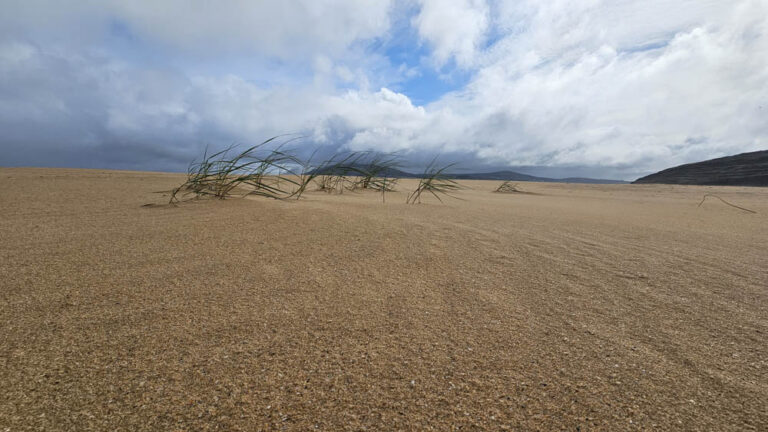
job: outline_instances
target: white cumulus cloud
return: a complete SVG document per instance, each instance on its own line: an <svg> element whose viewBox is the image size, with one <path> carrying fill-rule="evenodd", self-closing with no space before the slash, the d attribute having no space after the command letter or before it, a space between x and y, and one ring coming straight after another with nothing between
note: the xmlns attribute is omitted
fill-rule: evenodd
<svg viewBox="0 0 768 432"><path fill-rule="evenodd" d="M434 48L433 55L439 67L453 59L459 66L466 67L472 65L478 52L481 48L487 34L489 19L489 9L485 0L457 0L453 1L433 0L420 0L421 9L413 22L422 38Z"/></svg>
<svg viewBox="0 0 768 432"><path fill-rule="evenodd" d="M0 164L53 165L59 164L179 170L205 146L256 142L278 133L303 134L306 145L341 149L397 151L418 160L436 152L463 158L467 166L549 166L565 172L630 179L672 165L768 147L768 3L761 0L683 0L677 1L583 0L343 1L228 2L222 5L205 2L129 2L84 0L68 2L7 0L14 12L0 17ZM464 74L466 83L422 106L413 102L409 80L430 74ZM422 59L406 64L393 52L390 42L404 40L394 31L413 31L412 48ZM406 30L392 24L406 13Z"/></svg>

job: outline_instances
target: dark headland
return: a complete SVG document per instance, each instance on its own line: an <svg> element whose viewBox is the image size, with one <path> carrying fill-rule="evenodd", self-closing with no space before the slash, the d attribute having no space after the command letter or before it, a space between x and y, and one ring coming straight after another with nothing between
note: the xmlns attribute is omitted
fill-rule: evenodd
<svg viewBox="0 0 768 432"><path fill-rule="evenodd" d="M651 183L662 184L707 185L740 186L768 186L768 150L745 153L732 156L718 158L696 163L686 164L664 170L638 179L633 184L647 184Z"/></svg>

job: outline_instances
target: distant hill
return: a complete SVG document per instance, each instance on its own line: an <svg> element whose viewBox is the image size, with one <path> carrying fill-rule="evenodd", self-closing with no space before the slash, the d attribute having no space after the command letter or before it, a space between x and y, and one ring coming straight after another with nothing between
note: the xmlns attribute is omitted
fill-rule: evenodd
<svg viewBox="0 0 768 432"><path fill-rule="evenodd" d="M495 171L497 172L479 173L450 173L446 176L453 179L474 180L522 181L539 182L583 183L591 184L624 184L629 182L617 180L602 179L582 178L575 177L558 179L533 176L519 173L512 171ZM421 173L416 174L393 168L387 168L384 172L387 177L402 178L417 178L421 177Z"/></svg>
<svg viewBox="0 0 768 432"><path fill-rule="evenodd" d="M622 184L627 182L618 180L598 179L574 177L564 178L549 178L533 176L519 173L512 171L496 171L498 172L482 173L458 174L449 175L453 178L459 179L482 180L497 180L504 181L508 180L515 181L546 182L577 183L604 184Z"/></svg>
<svg viewBox="0 0 768 432"><path fill-rule="evenodd" d="M511 171L495 171L497 172L481 173L469 173L451 174L450 176L456 179L479 180L499 180L504 181L508 180L515 181L537 181L544 182L557 181L557 180L548 178L532 176Z"/></svg>
<svg viewBox="0 0 768 432"><path fill-rule="evenodd" d="M664 170L638 179L634 183L645 184L649 183L672 184L701 185L764 186L768 186L768 150L763 150L714 159L701 162L682 165Z"/></svg>

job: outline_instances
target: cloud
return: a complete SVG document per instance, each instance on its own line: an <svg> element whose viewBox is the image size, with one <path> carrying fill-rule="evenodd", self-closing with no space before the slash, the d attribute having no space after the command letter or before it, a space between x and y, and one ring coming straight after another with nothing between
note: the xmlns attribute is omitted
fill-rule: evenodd
<svg viewBox="0 0 768 432"><path fill-rule="evenodd" d="M483 0L457 0L449 2L438 0L420 0L421 8L417 16L413 17L413 23L422 39L433 47L433 56L438 66L442 66L452 59L461 67L467 67L473 64L478 51L485 39L489 21L489 9L487 3Z"/></svg>
<svg viewBox="0 0 768 432"><path fill-rule="evenodd" d="M406 96L383 88L377 91L355 90L329 94L310 82L300 86L262 87L234 75L217 77L193 75L170 69L137 68L113 58L93 56L63 56L29 44L15 43L0 45L0 71L4 79L0 91L0 139L4 145L18 149L37 148L37 160L46 160L46 154L68 151L83 159L105 157L104 150L112 147L135 145L136 155L126 154L121 167L142 168L148 148L155 157L161 152L167 159L177 158L174 168L190 160L206 145L223 146L235 143L254 143L271 136L286 133L299 133L307 136L307 145L327 145L335 148L366 149L380 142L371 139L386 130L396 134L406 130L419 130L425 116L424 108L414 106ZM30 152L6 152L4 163L24 163Z"/></svg>
<svg viewBox="0 0 768 432"><path fill-rule="evenodd" d="M526 44L499 43L491 61L481 68L462 96L462 104L471 111L480 140L487 139L489 147L483 154L515 164L583 164L607 166L632 165L638 170L654 170L676 163L767 147L760 107L768 94L766 69L758 65L768 52L767 10L764 3L746 1L719 20L697 26L689 25L662 44L646 49L629 49L659 35L659 25L650 26L645 35L634 25L635 35L616 31L617 37L607 37L603 31L612 27L567 25L579 35L574 37L578 42L553 42L554 35L562 33L560 20L554 17L543 21L553 23L549 29L540 23ZM518 140L501 146L492 141L500 135Z"/></svg>
<svg viewBox="0 0 768 432"><path fill-rule="evenodd" d="M126 37L130 37L171 50L179 50L205 56L234 52L265 55L285 59L296 59L319 53L337 54L359 40L381 36L389 27L389 14L392 3L387 0L296 0L273 2L238 0L229 1L224 4L202 0L170 0L158 2L128 2L117 0L94 1L90 0L73 1L66 4L50 0L9 0L4 8L15 11L0 18L5 36L23 36L49 42L55 41L82 44L87 39L98 41L103 38L104 32L117 31Z"/></svg>
<svg viewBox="0 0 768 432"><path fill-rule="evenodd" d="M759 0L743 0L730 5L715 1L575 1L358 2L306 2L245 2L231 7L210 9L204 1L186 8L173 1L155 5L141 2L72 2L65 8L41 1L15 2L17 13L0 19L0 165L67 165L145 169L183 169L206 145L223 146L234 142L255 143L273 135L293 132L305 135L304 146L337 149L398 151L419 162L439 153L473 167L537 166L540 172L567 175L617 176L628 179L676 164L768 147L768 123L764 121L768 96L768 5ZM408 97L408 81L428 71L450 74L459 69L469 76L466 85L422 106ZM422 45L410 53L389 52L395 44L393 17L403 17ZM421 60L404 64L404 53Z"/></svg>

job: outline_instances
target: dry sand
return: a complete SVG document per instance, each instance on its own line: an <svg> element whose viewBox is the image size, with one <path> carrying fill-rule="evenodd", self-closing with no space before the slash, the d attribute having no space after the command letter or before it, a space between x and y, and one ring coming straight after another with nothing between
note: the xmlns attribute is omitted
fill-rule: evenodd
<svg viewBox="0 0 768 432"><path fill-rule="evenodd" d="M404 192L389 194L385 205L373 192L333 196L314 192L298 203L253 199L196 202L175 207L141 207L168 199L152 191L171 189L183 179L177 174L41 169L0 169L0 431L55 430L457 430L767 430L768 418L768 189L635 185L577 185L520 183L531 195L491 194L498 182L467 182L460 200L406 206ZM696 207L705 192L759 212L752 215L712 199Z"/></svg>

